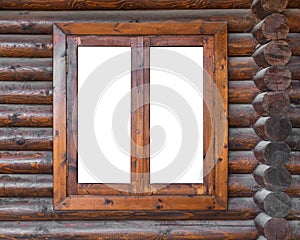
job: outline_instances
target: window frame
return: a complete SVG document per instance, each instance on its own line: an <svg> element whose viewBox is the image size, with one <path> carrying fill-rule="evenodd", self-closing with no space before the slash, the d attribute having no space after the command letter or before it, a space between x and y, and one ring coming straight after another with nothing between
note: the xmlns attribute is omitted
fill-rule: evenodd
<svg viewBox="0 0 300 240"><path fill-rule="evenodd" d="M59 210L110 210L129 211L133 210L152 211L221 210L227 209L228 155L227 145L228 139L228 127L227 118L228 110L227 95L228 89L227 68L227 24L223 22L205 22L201 21L183 22L167 21L169 22L150 22L132 23L128 22L108 23L63 23L55 24L53 29L54 55L53 65L54 79L53 108L53 121L54 195L54 209ZM211 131L212 138L204 141L212 141L213 146L217 141L219 135L224 135L224 142L221 147L221 152L214 148L211 153L211 158L204 161L204 184L196 184L190 189L182 184L170 185L160 191L156 191L145 184L135 185L140 189L130 189L134 194L126 194L127 186L126 185L123 192L113 190L105 185L97 184L77 184L77 155L76 144L73 137L68 134L72 131L76 133L77 123L70 120L77 95L77 46L120 46L119 40L127 46L140 47L143 57L148 47L162 44L157 40L165 38L182 38L199 40L198 46L204 46L204 55L210 55L204 62L204 68L213 79L224 104L221 108L214 104L215 92L211 83L204 87L204 97L208 102L209 111L213 113L210 120L212 122ZM147 58L142 60L145 69L132 73L140 75L134 79L142 82L135 81L131 84L141 84L142 88L149 70ZM138 173L144 173L143 167L149 168L149 159L143 159L141 166L134 167ZM220 114L225 114L225 129L217 128ZM149 124L143 120L139 126L149 133ZM142 110L149 114L149 104L145 104ZM131 97L144 101L144 95ZM150 174L144 174L144 179L148 179ZM190 193L196 189L196 194ZM166 44L162 46L175 46ZM139 194L140 190L145 194ZM136 161L135 166L140 163ZM135 161L131 159L131 164Z"/></svg>

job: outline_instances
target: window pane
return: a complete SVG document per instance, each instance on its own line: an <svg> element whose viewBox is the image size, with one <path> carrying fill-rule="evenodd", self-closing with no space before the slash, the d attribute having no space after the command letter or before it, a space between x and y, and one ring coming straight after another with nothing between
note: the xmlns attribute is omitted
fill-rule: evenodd
<svg viewBox="0 0 300 240"><path fill-rule="evenodd" d="M130 120L131 60L131 47L79 47L78 50L78 148L78 183L130 183Z"/></svg>
<svg viewBox="0 0 300 240"><path fill-rule="evenodd" d="M203 162L203 64L203 47L152 47L150 50L150 123L151 130L150 159L150 183L203 183L203 174L202 170Z"/></svg>

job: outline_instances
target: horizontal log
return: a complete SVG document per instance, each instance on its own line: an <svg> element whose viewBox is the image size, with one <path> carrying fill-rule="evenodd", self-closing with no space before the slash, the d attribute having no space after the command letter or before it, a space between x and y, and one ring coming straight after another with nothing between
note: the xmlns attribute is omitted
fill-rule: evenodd
<svg viewBox="0 0 300 240"><path fill-rule="evenodd" d="M238 151L245 150L245 151L252 150L260 140L260 139L256 134L252 128L233 128L229 129L229 149L234 151Z"/></svg>
<svg viewBox="0 0 300 240"><path fill-rule="evenodd" d="M296 151L300 151L300 128L294 128L289 136L285 141L290 147L291 149Z"/></svg>
<svg viewBox="0 0 300 240"><path fill-rule="evenodd" d="M52 179L52 175L26 174L16 174L8 175L0 174L0 197L29 197L27 196L34 197L48 197L52 196L53 188Z"/></svg>
<svg viewBox="0 0 300 240"><path fill-rule="evenodd" d="M256 112L261 116L286 116L288 111L289 111L290 105L290 100L288 96L285 92L281 91L276 91L278 92L266 92L258 94L253 101L252 104Z"/></svg>
<svg viewBox="0 0 300 240"><path fill-rule="evenodd" d="M8 81L6 82L0 82L0 103L9 104L52 104L52 97L53 91L52 82L48 81L42 82L35 81L31 82L28 81L24 82L16 82Z"/></svg>
<svg viewBox="0 0 300 240"><path fill-rule="evenodd" d="M53 50L52 35L0 35L0 57L37 58L51 58L53 55ZM245 33L233 33L229 35L228 48L228 52L229 56L251 56L254 51L257 44L255 40L251 34ZM297 39L292 39L292 42L296 41L297 44Z"/></svg>
<svg viewBox="0 0 300 240"><path fill-rule="evenodd" d="M300 104L300 81L292 81L290 86L289 87L286 91L290 98L292 103L299 104Z"/></svg>
<svg viewBox="0 0 300 240"><path fill-rule="evenodd" d="M229 103L251 103L256 95L259 93L260 93L260 91L255 85L253 81L229 81L228 98Z"/></svg>
<svg viewBox="0 0 300 240"><path fill-rule="evenodd" d="M20 1L16 0L4 1L6 0L1 0L1 9L4 10L70 10L116 10L114 9L126 10L141 9L139 10L160 9L180 9L178 8L187 9L209 9L214 8L221 9L225 8L226 9L237 8L246 9L250 8L252 1L246 0L233 0L224 2L220 0L208 1L209 0L203 1L184 1L176 2L176 4L171 0L156 2L158 1L145 1L147 0L139 1L118 1L120 0L112 1L104 1L90 0L83 3L83 2L79 0L69 1L68 2L61 0L52 0L51 3L46 3L41 0L26 0ZM289 0L287 8L300 8L300 3L296 0Z"/></svg>
<svg viewBox="0 0 300 240"><path fill-rule="evenodd" d="M300 198L291 198L292 204L292 209L288 216L287 215L286 219L293 220L300 220Z"/></svg>
<svg viewBox="0 0 300 240"><path fill-rule="evenodd" d="M298 70L299 70L299 65L300 57L298 56L294 56L290 58L290 62L286 65L289 69L292 75L292 79L299 80L300 78L300 74Z"/></svg>
<svg viewBox="0 0 300 240"><path fill-rule="evenodd" d="M291 228L288 222L288 221L283 218L273 218L268 215L264 213L260 213L255 219L255 224L259 232L263 234L267 239L275 239L290 240L292 236L292 233Z"/></svg>
<svg viewBox="0 0 300 240"><path fill-rule="evenodd" d="M229 151L229 172L233 174L252 174L258 164L259 163L254 154L253 151ZM300 174L300 152L291 152L290 155L290 159L286 165L285 165L288 170L291 174Z"/></svg>
<svg viewBox="0 0 300 240"><path fill-rule="evenodd" d="M52 150L52 128L0 128L0 150L41 150L43 151Z"/></svg>
<svg viewBox="0 0 300 240"><path fill-rule="evenodd" d="M253 125L259 117L259 116L254 109L252 105L248 104L229 104L229 120L228 118L229 126L232 127L249 127Z"/></svg>
<svg viewBox="0 0 300 240"><path fill-rule="evenodd" d="M253 100L256 95L260 93L260 91L255 85L253 81L229 81L228 99L229 103L252 103ZM292 103L296 103L300 104L300 82L297 80L293 80L295 81L292 81L289 87L286 91L286 92L290 98Z"/></svg>
<svg viewBox="0 0 300 240"><path fill-rule="evenodd" d="M257 43L256 41L251 34L247 33L232 33L228 35L229 39L228 40L228 52L229 56L251 56L255 50Z"/></svg>
<svg viewBox="0 0 300 240"><path fill-rule="evenodd" d="M53 186L53 182L52 175L46 174L0 174L0 197L52 197ZM257 183L251 174L229 174L229 197L252 197L261 187ZM290 189L286 191L292 196L299 196L300 190L296 190L299 185L296 181ZM299 180L296 176L293 180L297 181Z"/></svg>
<svg viewBox="0 0 300 240"><path fill-rule="evenodd" d="M257 73L254 77L254 82L258 89L262 91L272 90L277 91L281 91L285 90L290 86L292 78L291 74L288 68L289 67L277 66L271 66L258 71Z"/></svg>
<svg viewBox="0 0 300 240"><path fill-rule="evenodd" d="M265 189L263 189L259 191L254 195L254 200L257 205L267 214L272 217L277 218L283 218L287 216L291 210L292 206L291 200L289 196L286 193L282 192L272 192Z"/></svg>
<svg viewBox="0 0 300 240"><path fill-rule="evenodd" d="M300 127L300 105L291 105L289 110L287 114L287 116L293 124L294 127Z"/></svg>
<svg viewBox="0 0 300 240"><path fill-rule="evenodd" d="M284 167L280 168L271 167L263 164L259 164L253 174L255 179L257 183L269 190L272 191L284 191L289 188L290 184L291 186L292 179L291 175Z"/></svg>
<svg viewBox="0 0 300 240"><path fill-rule="evenodd" d="M129 215L131 219L157 220L155 219L166 220L182 220L186 219L191 220L208 220L212 219L217 220L253 220L259 212L259 210L252 198L230 198L227 211L179 211L174 211L170 212L166 211L142 211L86 211L53 211L53 198L0 198L0 221L18 220L18 221L31 219L32 221L39 220L78 220L82 221L87 220L119 220L128 219Z"/></svg>
<svg viewBox="0 0 300 240"><path fill-rule="evenodd" d="M0 104L0 127L52 127L52 105L6 105Z"/></svg>
<svg viewBox="0 0 300 240"><path fill-rule="evenodd" d="M246 9L250 7L251 3L249 0L232 0L229 2L225 2L221 0L215 0L212 2L208 0L201 1L197 0L192 1L184 0L176 2L169 0L162 1L148 0L142 0L138 1L132 0L126 0L121 1L119 0L103 1L91 0L84 2L77 0L70 1L56 0L46 3L41 0L24 0L20 1L16 0L4 1L6 0L1 0L0 3L2 10L58 10L136 10L169 9L215 9L213 8L221 9L225 8L226 9L234 8L235 9L244 8Z"/></svg>
<svg viewBox="0 0 300 240"><path fill-rule="evenodd" d="M286 143L281 142L277 142L261 141L255 148L253 151L256 158L258 160L262 163L263 163L270 166L278 167L282 167L289 162L290 158L291 149L290 148Z"/></svg>
<svg viewBox="0 0 300 240"><path fill-rule="evenodd" d="M300 221L289 221L289 223L291 227L293 235L293 239L300 239L300 230L299 225L300 227Z"/></svg>
<svg viewBox="0 0 300 240"><path fill-rule="evenodd" d="M137 221L83 221L74 221L70 222L66 221L23 221L12 224L8 222L0 222L0 237L4 239L7 238L15 238L40 239L42 238L57 239L126 239L140 239L200 239L204 240L209 239L222 239L229 238L235 240L243 239L250 240L256 238L257 232L253 221L192 221L167 222L149 221L145 222Z"/></svg>
<svg viewBox="0 0 300 240"><path fill-rule="evenodd" d="M29 81L33 80L42 81L52 81L52 59L47 58L43 59L35 59L15 58L0 58L0 81Z"/></svg>
<svg viewBox="0 0 300 240"><path fill-rule="evenodd" d="M256 133L262 140L281 141L285 140L290 134L292 130L292 125L290 121L286 118L282 117L260 117L256 122L254 125L254 129Z"/></svg>
<svg viewBox="0 0 300 240"><path fill-rule="evenodd" d="M49 58L39 59L30 58L32 59L18 58L0 58L0 81L33 81L31 80L40 81L52 81L52 59ZM229 59L229 80L236 80L251 79L257 70L257 66L254 62L251 57L233 57Z"/></svg>
<svg viewBox="0 0 300 240"><path fill-rule="evenodd" d="M257 24L251 32L259 44L264 44L271 40L275 40L286 39L289 32L289 29L287 19L284 15L275 13L267 17Z"/></svg>
<svg viewBox="0 0 300 240"><path fill-rule="evenodd" d="M289 0L254 0L251 6L252 11L255 16L260 19L262 19L269 15L273 13L279 13L281 12L287 7Z"/></svg>
<svg viewBox="0 0 300 240"><path fill-rule="evenodd" d="M299 33L300 31L300 23L296 20L299 18L300 10L299 8L294 8L296 9L287 9L282 12L287 18L289 23L290 33Z"/></svg>
<svg viewBox="0 0 300 240"><path fill-rule="evenodd" d="M269 65L278 66L283 66L287 64L290 60L292 53L291 49L286 41L280 40L274 40L270 42L260 46L254 53L252 56L258 66L263 67L268 67Z"/></svg>
<svg viewBox="0 0 300 240"><path fill-rule="evenodd" d="M290 156L290 160L286 166L286 167L289 171L290 172L292 173L290 174L300 174L300 152L291 152Z"/></svg>
<svg viewBox="0 0 300 240"><path fill-rule="evenodd" d="M10 11L1 11L0 22L0 33L5 34L52 34L52 27L53 23L70 22L76 22L127 21L137 22L146 21L164 21L168 20L187 21L203 19L209 21L224 21L228 22L228 28L229 32L249 32L251 31L256 20L252 14L250 9L225 9L223 10L217 9L215 10L197 10L189 11L183 10L161 11L157 10L153 11L113 11L43 11L24 12Z"/></svg>
<svg viewBox="0 0 300 240"><path fill-rule="evenodd" d="M0 35L0 57L4 57L33 58L37 57L41 58L43 57L48 58L52 57L53 44L52 43L52 36L48 35Z"/></svg>
<svg viewBox="0 0 300 240"><path fill-rule="evenodd" d="M35 152L27 151L23 152L7 151L2 151L0 154L0 173L3 174L18 174L16 173L23 174L48 174L52 173L53 164L52 157L52 152Z"/></svg>
<svg viewBox="0 0 300 240"><path fill-rule="evenodd" d="M255 180L252 175L253 174L230 174L229 177L228 185L229 189L229 197L252 197L261 187Z"/></svg>
<svg viewBox="0 0 300 240"><path fill-rule="evenodd" d="M288 37L287 38L287 42L288 42L294 56L299 56L300 54L300 33L289 33Z"/></svg>
<svg viewBox="0 0 300 240"><path fill-rule="evenodd" d="M259 162L258 161L255 157L253 152L251 151L229 151L229 173L233 173L252 174L256 167Z"/></svg>
<svg viewBox="0 0 300 240"><path fill-rule="evenodd" d="M258 67L252 57L233 57L229 59L229 80L252 80L252 79L257 72L258 71Z"/></svg>

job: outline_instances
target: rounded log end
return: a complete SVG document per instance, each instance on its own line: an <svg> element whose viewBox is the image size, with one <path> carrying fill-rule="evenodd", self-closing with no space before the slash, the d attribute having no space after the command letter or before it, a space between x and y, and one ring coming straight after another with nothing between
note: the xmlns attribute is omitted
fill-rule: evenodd
<svg viewBox="0 0 300 240"><path fill-rule="evenodd" d="M255 16L259 19L263 19L267 16L273 13L280 13L287 7L288 3L289 0L254 0L251 6L252 11Z"/></svg>
<svg viewBox="0 0 300 240"><path fill-rule="evenodd" d="M283 142L275 142L261 141L255 148L253 152L256 158L257 159L261 162L266 164L270 166L277 167L284 166L290 159L291 148L285 143Z"/></svg>
<svg viewBox="0 0 300 240"><path fill-rule="evenodd" d="M268 190L273 191L284 191L291 185L292 179L291 175L286 168L282 167L283 168L278 168L272 167L265 165L259 165L254 172L254 177L257 182Z"/></svg>
<svg viewBox="0 0 300 240"><path fill-rule="evenodd" d="M280 218L284 218L288 215L292 208L291 200L289 196L285 193L283 192L272 192L264 189L262 190L257 192L254 196L254 200L257 204L261 208L269 215L272 217Z"/></svg>
<svg viewBox="0 0 300 240"><path fill-rule="evenodd" d="M254 125L254 129L256 133L260 138L264 140L281 141L285 140L290 134L292 130L292 125L290 121L284 117L262 117L258 119Z"/></svg>

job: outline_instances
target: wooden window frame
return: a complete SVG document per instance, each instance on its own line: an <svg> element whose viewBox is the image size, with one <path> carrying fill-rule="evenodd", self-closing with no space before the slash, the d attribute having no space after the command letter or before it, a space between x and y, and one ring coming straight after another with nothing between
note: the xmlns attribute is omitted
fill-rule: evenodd
<svg viewBox="0 0 300 240"><path fill-rule="evenodd" d="M227 24L223 22L206 22L202 21L182 22L166 21L168 22L144 22L132 23L128 22L108 23L63 23L55 24L53 29L54 55L53 69L54 75L53 114L54 190L54 209L59 210L109 210L129 211L133 210L150 211L185 211L208 210L226 210L228 198L228 151L227 147L228 137L228 125L227 121L228 109L227 33ZM143 175L143 180L131 178L131 185L119 184L118 189L123 187L124 191L120 191L103 184L77 184L77 161L76 138L70 137L71 131L77 133L77 122L70 120L77 95L77 46L126 46L137 47L138 51L132 52L132 61L138 61L145 66L142 70L131 71L138 76L132 77L132 87L138 85L142 87L149 81L149 46L182 46L185 41L186 46L204 46L204 69L207 74L204 77L204 98L206 102L204 106L204 118L212 124L205 133L204 142L204 155L209 154L205 151L210 151L209 158L205 158L204 165L204 184L172 184L158 191L154 183L149 186L149 158L143 159L131 158L131 170ZM149 142L149 120L145 122L145 118L149 118L149 103L132 114L132 120L139 114L144 115L143 120L133 124L132 129L137 128L144 133L138 136L134 135L136 131L131 132L131 138L139 138L143 146L147 146ZM132 94L132 101L145 101L145 97L149 99L149 90L144 88L145 92L143 95ZM206 144L219 145L219 136L224 136L221 146L215 147L208 150ZM222 107L214 103L217 93L221 97ZM142 58L138 57L134 54L142 54ZM146 148L147 156L150 148ZM186 40L177 42L181 38ZM219 118L222 114L226 118ZM131 149L132 152L139 149ZM212 81L207 80L210 76Z"/></svg>

